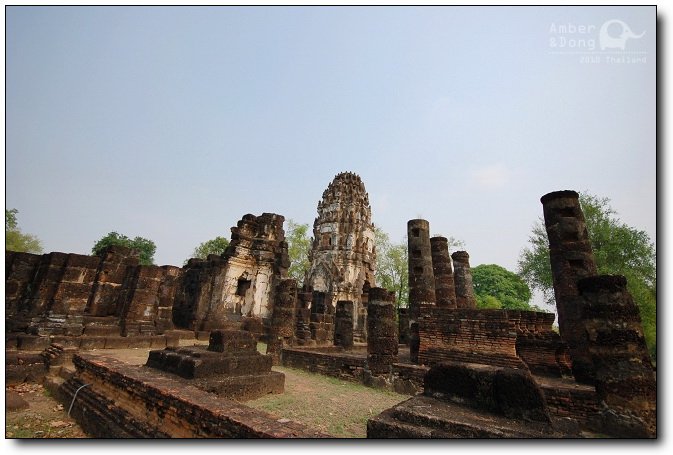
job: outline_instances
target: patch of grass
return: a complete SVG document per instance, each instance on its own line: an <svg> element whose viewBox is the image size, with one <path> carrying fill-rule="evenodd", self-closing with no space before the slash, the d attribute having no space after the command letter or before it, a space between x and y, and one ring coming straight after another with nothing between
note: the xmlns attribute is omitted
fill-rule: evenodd
<svg viewBox="0 0 673 455"><path fill-rule="evenodd" d="M385 390L371 388L360 384L297 369L284 367L274 367L274 370L286 374L285 393L281 395L270 395L244 403L246 405L269 412L278 418L286 418L303 423L309 427L342 438L366 438L366 423L368 419L399 402L406 400L408 396Z"/></svg>

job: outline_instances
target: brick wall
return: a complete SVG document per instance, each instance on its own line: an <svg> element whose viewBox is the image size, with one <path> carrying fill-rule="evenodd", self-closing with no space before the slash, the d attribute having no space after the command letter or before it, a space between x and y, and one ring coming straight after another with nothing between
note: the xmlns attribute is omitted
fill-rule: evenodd
<svg viewBox="0 0 673 455"><path fill-rule="evenodd" d="M84 384L89 384L78 392L71 414L86 431L94 437L111 438L316 438L329 436L296 422L281 423L269 414L197 389L188 380L163 374L151 369L128 365L111 358L76 355L73 360L78 372L59 389L59 399L69 405L76 390Z"/></svg>
<svg viewBox="0 0 673 455"><path fill-rule="evenodd" d="M516 354L516 330L514 322L509 319L506 312L499 310L452 309L429 305L422 308L419 323L420 346L419 353L419 364L432 365L441 361L449 360L519 368L528 368Z"/></svg>

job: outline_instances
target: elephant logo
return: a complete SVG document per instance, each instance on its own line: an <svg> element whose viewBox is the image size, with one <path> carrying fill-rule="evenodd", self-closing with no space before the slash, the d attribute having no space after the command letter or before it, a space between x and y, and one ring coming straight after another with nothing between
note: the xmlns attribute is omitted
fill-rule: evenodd
<svg viewBox="0 0 673 455"><path fill-rule="evenodd" d="M645 33L645 30L639 35L634 34L626 23L620 20L614 19L607 21L601 26L599 35L600 49L604 50L607 48L618 48L625 51L626 41L629 39L637 39L642 37ZM616 36L611 35L608 29L612 24L618 24L622 31Z"/></svg>

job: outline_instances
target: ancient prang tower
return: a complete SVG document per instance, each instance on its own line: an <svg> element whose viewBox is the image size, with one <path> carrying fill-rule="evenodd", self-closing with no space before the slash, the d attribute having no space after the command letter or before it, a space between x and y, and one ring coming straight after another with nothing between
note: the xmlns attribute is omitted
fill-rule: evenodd
<svg viewBox="0 0 673 455"><path fill-rule="evenodd" d="M304 283L313 289L313 304L322 303L334 307L337 301L352 301L353 305L354 328L361 331L364 327L367 303L367 293L370 287L375 286L374 276L375 265L374 227L371 221L371 209L365 187L359 176L353 173L348 172L338 174L323 193L322 199L317 206L318 216L314 222L312 248L309 255L311 265Z"/></svg>

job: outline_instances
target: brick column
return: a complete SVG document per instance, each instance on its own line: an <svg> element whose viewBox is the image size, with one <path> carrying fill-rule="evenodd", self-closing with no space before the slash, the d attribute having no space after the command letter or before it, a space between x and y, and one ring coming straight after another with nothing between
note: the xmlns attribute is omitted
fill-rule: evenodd
<svg viewBox="0 0 673 455"><path fill-rule="evenodd" d="M391 295L386 289L380 288L371 288L369 294L369 302L367 308L367 323L368 339L367 350L368 354L367 359L367 364L369 369L373 375L382 375L392 373L392 364L398 360L398 337L396 325L394 317L395 313L394 305L391 299Z"/></svg>
<svg viewBox="0 0 673 455"><path fill-rule="evenodd" d="M581 324L588 335L588 350L594 365L595 385L600 404L600 415L599 430L613 436L629 438L656 437L656 405L657 391L656 378L644 338L639 311L626 287L626 277L615 275L602 275L583 279L578 282L579 293L583 301Z"/></svg>
<svg viewBox="0 0 673 455"><path fill-rule="evenodd" d="M312 296L313 290L309 287L304 286L300 292L298 292L298 303L296 311L296 334L297 344L300 346L311 346L315 345L315 341L311 337L310 325Z"/></svg>
<svg viewBox="0 0 673 455"><path fill-rule="evenodd" d="M568 344L572 360L573 374L578 382L593 384L593 367L590 355L587 350L587 341L583 326L580 320L582 300L578 298L577 283L579 279L597 275L597 270L583 213L580 206L578 193L574 191L559 191L545 194L541 199L549 245L551 266L560 334Z"/></svg>
<svg viewBox="0 0 673 455"><path fill-rule="evenodd" d="M354 306L352 301L338 301L336 307L334 345L341 346L347 349L352 348L353 344L353 308Z"/></svg>
<svg viewBox="0 0 673 455"><path fill-rule="evenodd" d="M435 280L435 286L436 302L437 306L451 308L456 308L456 294L453 270L448 247L448 239L444 237L430 237L433 272Z"/></svg>
<svg viewBox="0 0 673 455"><path fill-rule="evenodd" d="M452 254L454 269L454 275L456 298L456 308L476 309L476 297L475 297L469 261L469 254L465 251L457 251Z"/></svg>
<svg viewBox="0 0 673 455"><path fill-rule="evenodd" d="M277 285L276 290L274 306L272 311L271 320L270 335L267 347L267 354L271 354L274 360L274 364L279 364L280 356L283 347L292 345L294 340L295 328L295 320L297 301L297 284L295 279L284 279Z"/></svg>
<svg viewBox="0 0 673 455"><path fill-rule="evenodd" d="M407 225L408 233L408 251L409 299L409 341L411 362L417 363L420 339L418 332L418 317L419 319L422 304L435 304L436 299L429 229L429 222L421 219L409 220Z"/></svg>

